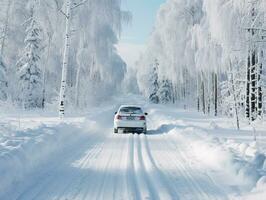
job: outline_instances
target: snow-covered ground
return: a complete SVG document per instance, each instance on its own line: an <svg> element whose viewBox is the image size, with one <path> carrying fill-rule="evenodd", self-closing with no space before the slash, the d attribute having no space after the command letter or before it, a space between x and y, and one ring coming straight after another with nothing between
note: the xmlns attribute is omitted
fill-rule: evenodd
<svg viewBox="0 0 266 200"><path fill-rule="evenodd" d="M24 200L37 199L60 199L64 200L85 199L197 199L264 199L266 194L266 164L265 160L266 148L266 134L263 130L263 124L257 125L257 142L255 142L251 127L242 125L242 131L236 131L232 119L215 118L207 117L193 111L186 111L166 106L150 105L143 103L148 115L149 130L147 135L113 134L112 123L113 114L116 108L116 104L93 109L85 116L68 118L63 123L53 116L38 117L33 115L22 115L18 118L11 116L2 117L0 121L0 199L7 200L20 199Z"/></svg>

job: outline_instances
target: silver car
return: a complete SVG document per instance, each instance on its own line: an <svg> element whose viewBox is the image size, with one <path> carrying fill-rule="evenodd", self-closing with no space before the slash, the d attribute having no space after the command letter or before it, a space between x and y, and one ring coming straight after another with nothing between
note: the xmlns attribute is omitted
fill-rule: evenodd
<svg viewBox="0 0 266 200"><path fill-rule="evenodd" d="M146 116L149 114L143 112L142 108L140 106L132 105L121 105L117 112L115 113L114 120L114 133L122 132L123 133L129 132L132 133L142 133L146 134L147 130Z"/></svg>

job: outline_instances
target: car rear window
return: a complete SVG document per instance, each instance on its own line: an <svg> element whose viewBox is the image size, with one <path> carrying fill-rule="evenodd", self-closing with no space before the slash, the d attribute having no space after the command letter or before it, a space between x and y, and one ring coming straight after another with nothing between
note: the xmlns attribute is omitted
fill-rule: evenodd
<svg viewBox="0 0 266 200"><path fill-rule="evenodd" d="M141 114L142 113L142 109L138 107L123 107L120 109L120 113L135 114Z"/></svg>

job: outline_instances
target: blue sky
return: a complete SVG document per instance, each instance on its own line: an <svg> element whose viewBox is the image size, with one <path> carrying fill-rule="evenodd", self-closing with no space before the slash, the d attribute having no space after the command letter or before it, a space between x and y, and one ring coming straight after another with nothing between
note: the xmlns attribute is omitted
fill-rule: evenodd
<svg viewBox="0 0 266 200"><path fill-rule="evenodd" d="M157 12L161 4L165 2L165 0L122 0L122 8L125 10L131 11L133 16L133 20L131 25L127 26L125 26L122 33L121 40L120 42L124 43L137 44L144 44L148 39L149 35L151 32L155 21L156 15Z"/></svg>
<svg viewBox="0 0 266 200"><path fill-rule="evenodd" d="M131 24L127 26L123 27L123 29L120 40L116 47L118 52L124 61L127 63L128 67L134 67L136 62L139 58L142 53L145 52L146 46L146 42L148 41L150 33L152 32L153 26L155 22L157 12L161 4L167 0L122 0L122 9L131 12L133 16L133 20Z"/></svg>

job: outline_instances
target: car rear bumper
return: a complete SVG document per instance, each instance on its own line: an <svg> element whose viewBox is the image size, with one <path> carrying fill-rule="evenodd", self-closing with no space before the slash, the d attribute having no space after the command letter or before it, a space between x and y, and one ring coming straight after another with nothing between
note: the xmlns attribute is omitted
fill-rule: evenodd
<svg viewBox="0 0 266 200"><path fill-rule="evenodd" d="M146 128L142 128L134 127L135 128L129 127L119 127L117 128L121 130L125 133L142 133L146 132Z"/></svg>
<svg viewBox="0 0 266 200"><path fill-rule="evenodd" d="M132 128L132 129L136 128L134 129L139 128L146 129L146 121L142 120L144 121L138 120L140 121L136 121L120 120L116 120L114 123L114 128L125 128L129 129Z"/></svg>

